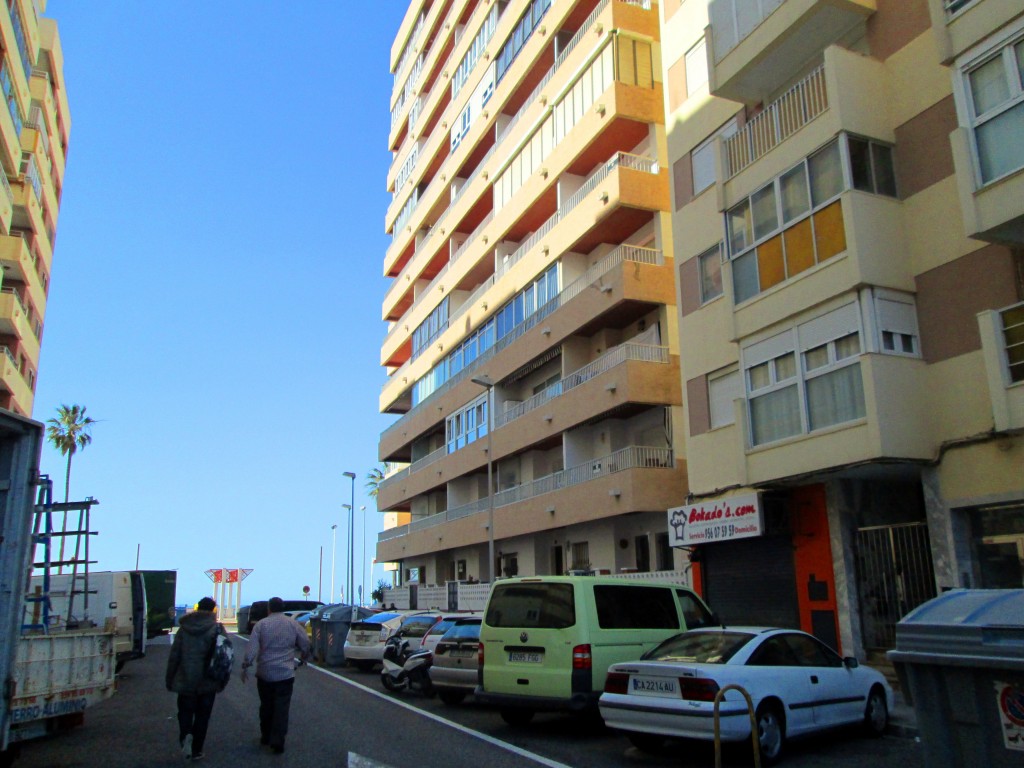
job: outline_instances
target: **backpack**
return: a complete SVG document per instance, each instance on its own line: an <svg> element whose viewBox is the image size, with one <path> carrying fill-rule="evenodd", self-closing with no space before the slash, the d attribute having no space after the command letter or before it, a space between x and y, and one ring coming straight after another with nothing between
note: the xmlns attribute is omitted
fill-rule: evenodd
<svg viewBox="0 0 1024 768"><path fill-rule="evenodd" d="M206 677L218 683L221 691L225 688L230 679L233 665L234 653L231 641L223 630L219 630L216 634L208 656L204 672Z"/></svg>

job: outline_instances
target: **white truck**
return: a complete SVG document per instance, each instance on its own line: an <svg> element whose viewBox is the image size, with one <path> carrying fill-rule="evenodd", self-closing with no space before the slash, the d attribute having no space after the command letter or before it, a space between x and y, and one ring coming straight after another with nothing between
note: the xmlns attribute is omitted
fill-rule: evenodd
<svg viewBox="0 0 1024 768"><path fill-rule="evenodd" d="M0 682L0 766L12 761L15 743L80 723L86 708L113 695L115 688L115 632L103 627L72 628L51 620L47 579L29 595L30 576L49 574L53 565L51 543L64 537L66 550L75 554L64 564L77 573L80 564L88 569L89 512L93 503L49 504L49 480L41 480L38 472L44 425L0 409ZM76 512L80 523L74 531L54 530L55 513L69 512L73 523ZM85 539L85 556L81 558L80 542Z"/></svg>

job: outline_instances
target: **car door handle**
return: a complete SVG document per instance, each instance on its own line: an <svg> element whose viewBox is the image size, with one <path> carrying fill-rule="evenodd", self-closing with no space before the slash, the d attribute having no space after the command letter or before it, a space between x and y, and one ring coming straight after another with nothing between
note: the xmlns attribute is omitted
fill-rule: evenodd
<svg viewBox="0 0 1024 768"><path fill-rule="evenodd" d="M814 675L810 675L810 680L811 684L818 684L819 682L818 676Z"/></svg>

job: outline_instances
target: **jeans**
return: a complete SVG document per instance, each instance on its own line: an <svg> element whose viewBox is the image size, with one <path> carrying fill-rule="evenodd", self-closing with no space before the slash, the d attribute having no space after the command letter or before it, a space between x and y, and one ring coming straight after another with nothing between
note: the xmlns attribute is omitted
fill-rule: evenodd
<svg viewBox="0 0 1024 768"><path fill-rule="evenodd" d="M271 682L257 678L257 688L260 699L259 715L260 719L261 741L273 747L283 747L288 728L288 722L290 705L294 683L294 678Z"/></svg>
<svg viewBox="0 0 1024 768"><path fill-rule="evenodd" d="M216 693L211 692L203 694L178 694L177 702L178 708L179 736L179 744L190 732L193 736L192 747L193 753L202 752L215 699Z"/></svg>

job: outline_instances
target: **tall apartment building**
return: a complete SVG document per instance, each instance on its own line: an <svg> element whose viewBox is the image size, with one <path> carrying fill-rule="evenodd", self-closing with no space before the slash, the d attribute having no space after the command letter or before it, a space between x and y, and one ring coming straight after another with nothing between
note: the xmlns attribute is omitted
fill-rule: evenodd
<svg viewBox="0 0 1024 768"><path fill-rule="evenodd" d="M801 627L861 657L894 645L894 623L909 609L948 587L1024 587L1024 5L1006 0L666 0L662 7L669 159L672 175L672 235L677 281L686 456L692 498L679 501L668 521L673 543L693 549L694 580L723 618Z"/></svg>
<svg viewBox="0 0 1024 768"><path fill-rule="evenodd" d="M389 374L380 397L380 411L400 415L380 437L379 458L400 465L378 486L378 508L400 514L404 523L381 533L377 559L400 564L400 578L438 585L448 580L590 569L672 570L676 553L669 548L665 511L686 494L679 368L658 6L646 0L414 0L392 46L391 203L385 223L393 238L384 258L384 273L392 279L382 306L389 328L380 357Z"/></svg>
<svg viewBox="0 0 1024 768"><path fill-rule="evenodd" d="M63 75L63 55L55 21L40 16L45 10L45 0L7 0L0 11L0 44L3 54L0 64L0 82L8 109L0 109L0 265L3 271L0 285L0 407L31 416L40 354L40 349L70 129L70 115Z"/></svg>

